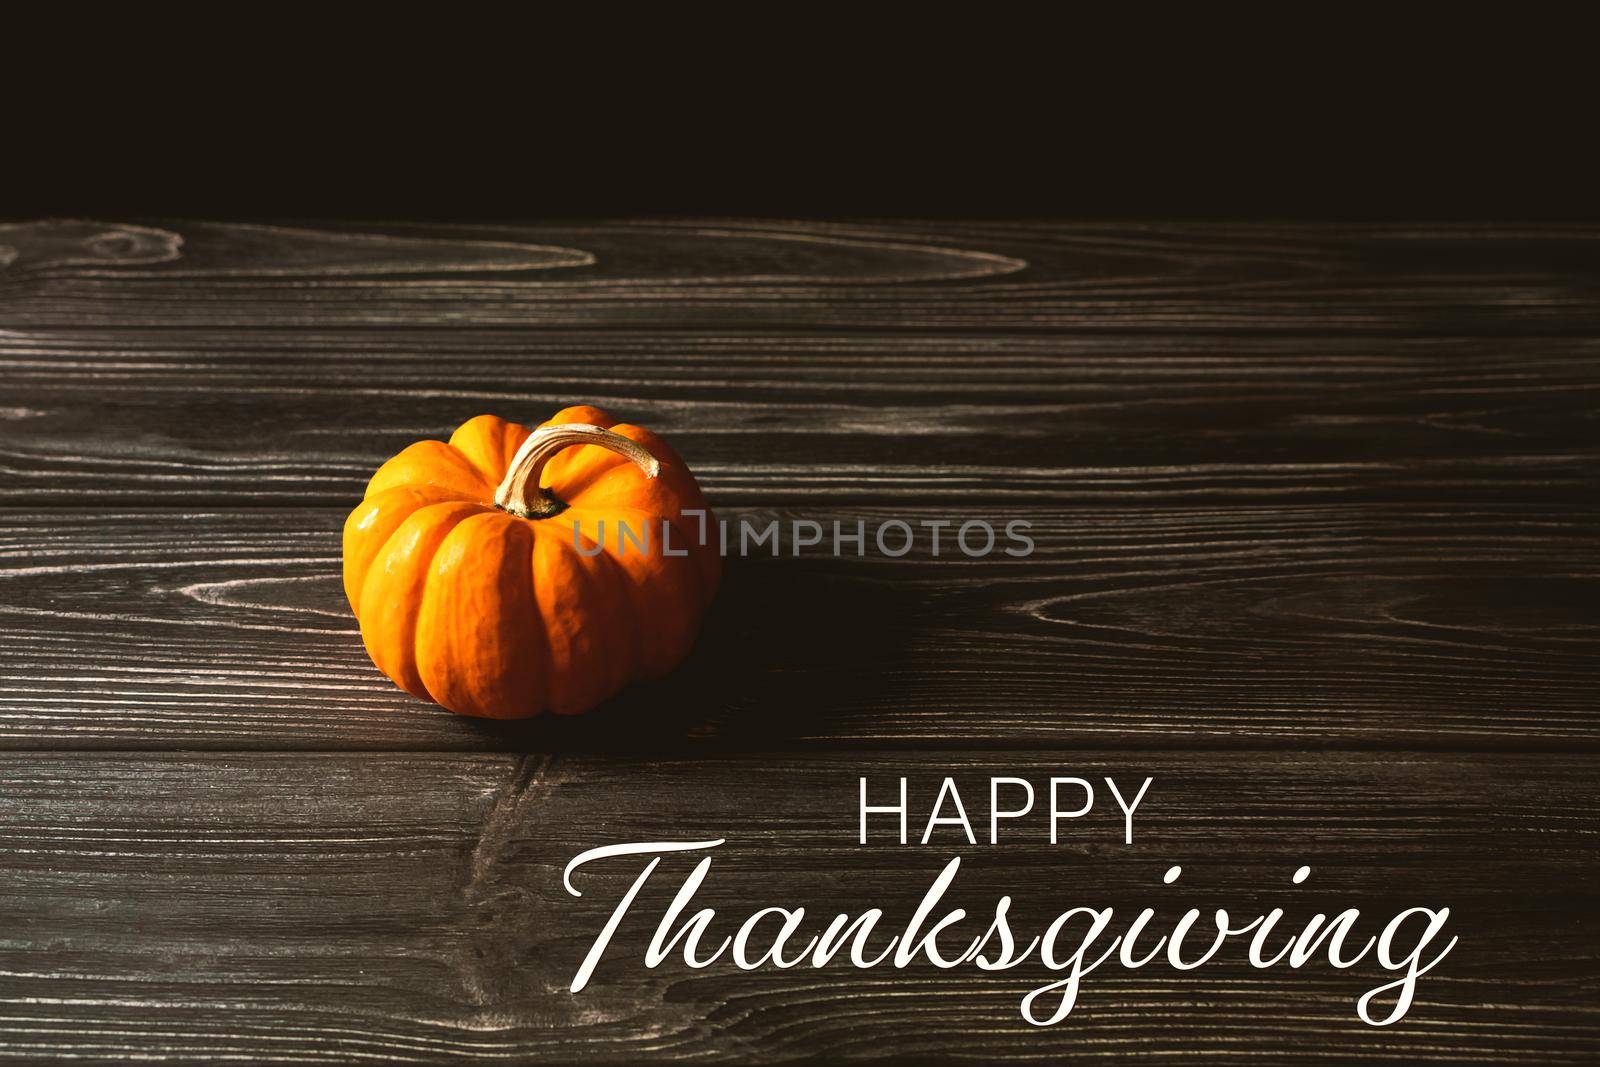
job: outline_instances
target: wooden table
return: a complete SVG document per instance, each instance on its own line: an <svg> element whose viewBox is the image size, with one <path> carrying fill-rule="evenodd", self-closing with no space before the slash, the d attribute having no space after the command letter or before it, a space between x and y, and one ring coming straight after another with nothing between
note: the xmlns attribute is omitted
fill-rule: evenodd
<svg viewBox="0 0 1600 1067"><path fill-rule="evenodd" d="M163 222L0 224L0 1052L19 1059L580 1060L1125 1055L1162 1061L1590 1061L1600 1050L1600 961L1596 961L1600 579L1600 229L1551 227L647 221L548 225L247 225ZM805 554L734 559L695 655L677 674L580 720L500 726L456 718L401 694L370 666L339 589L339 528L374 467L406 444L488 411L531 423L573 402L595 402L667 435L730 520L1029 519L1037 549L1027 558ZM1254 970L1236 956L1198 970L1098 971L1068 1021L1037 1029L1017 1009L1045 971L643 966L653 923L627 922L586 990L569 993L573 971L638 867L597 866L572 898L561 871L583 849L617 841L726 838L699 902L735 920L766 904L909 912L949 855L966 862L952 899L1045 917L1075 904L1229 909L1448 906L1459 942L1397 1025L1373 1030L1353 1010L1380 970ZM988 776L1155 778L1129 847L1116 808L1099 806L1051 845L1036 820L995 848L942 826L928 847L857 841L858 778L886 791L907 775L916 827L948 774L983 820Z"/></svg>

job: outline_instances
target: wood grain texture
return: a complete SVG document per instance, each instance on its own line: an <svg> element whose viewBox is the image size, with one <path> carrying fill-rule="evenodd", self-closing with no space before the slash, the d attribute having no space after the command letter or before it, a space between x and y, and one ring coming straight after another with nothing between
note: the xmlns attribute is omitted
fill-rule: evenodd
<svg viewBox="0 0 1600 1067"><path fill-rule="evenodd" d="M415 439L446 436L461 422L484 411L531 423L572 402L597 402L669 436L718 505L803 506L810 501L923 504L1180 503L1362 501L1560 501L1600 493L1595 413L1600 390L1600 340L1145 338L870 334L563 332L470 330L0 331L0 503L70 507L84 491L116 504L352 506L375 467Z"/></svg>
<svg viewBox="0 0 1600 1067"><path fill-rule="evenodd" d="M1223 508L1029 508L1035 549L1028 557L965 558L946 529L938 558L925 531L906 557L832 555L829 547L734 559L693 658L662 684L632 691L587 718L505 725L459 719L397 691L368 662L342 594L338 565L342 510L0 512L0 745L48 747L674 748L872 745L1208 747L1337 744L1522 748L1592 746L1600 739L1597 512L1524 506L1240 505ZM732 528L802 518L868 529L901 515L959 522L987 510L861 508L727 511Z"/></svg>
<svg viewBox="0 0 1600 1067"><path fill-rule="evenodd" d="M1131 1057L1153 1062L1593 1062L1600 1057L1595 911L1600 645L1600 228L683 220L484 226L45 220L0 224L0 1058L30 1061L569 1061ZM911 554L735 558L695 654L676 674L575 721L489 724L453 717L396 691L368 662L339 588L339 527L375 466L405 445L486 411L531 422L571 402L599 403L662 432L683 452L721 515L737 521L1029 520L1035 553L970 560L919 537ZM648 926L630 923L584 995L566 985L630 872L596 871L578 900L561 890L561 866L596 843L726 835L703 900L730 917L766 904L908 910L952 851L968 857L952 901L981 909L1009 891L1024 921L1082 902L1136 909L1450 906L1462 941L1396 1028L1370 1030L1353 1007L1376 973L1215 967L1094 974L1071 1021L1038 1031L1016 1014L1042 973L644 968ZM948 772L979 800L987 774L1156 776L1131 848L1104 807L1053 848L1034 835L997 847L855 845L855 779L909 776L920 807Z"/></svg>
<svg viewBox="0 0 1600 1067"><path fill-rule="evenodd" d="M8 920L0 951L0 1049L11 1058L336 1061L387 1058L406 1062L714 1060L748 1062L899 1055L1081 1057L1131 1052L1157 1062L1293 1060L1583 1063L1600 1051L1594 992L1600 979L1587 928L1596 867L1593 757L1390 754L959 754L913 753L699 760L471 755L33 756L0 759L0 907ZM960 853L965 865L946 903L980 909L1009 891L1019 931L1078 904L1153 907L1170 922L1188 906L1227 907L1240 916L1281 905L1288 921L1337 904L1379 921L1418 902L1450 907L1462 943L1421 984L1409 1017L1379 1032L1354 1022L1354 999L1384 979L1378 968L1255 971L1228 955L1196 971L1110 969L1090 975L1071 1019L1041 1030L1016 1016L1020 996L1049 977L1037 964L991 975L964 968L738 970L724 962L696 972L671 959L652 971L639 961L661 908L692 862L672 861L651 881L583 994L566 991L579 960L642 863L625 862L579 872L580 899L564 893L560 871L572 856L599 843L726 836L697 902L731 925L765 904L805 905L815 917L877 905L902 926L945 859ZM1019 820L1007 845L971 848L953 830L927 847L855 843L857 776L890 785L904 773L920 808L947 772L980 798L989 774L1154 776L1132 847L1120 845L1121 815L1097 809L1050 847L1039 823ZM1160 873L1176 862L1186 871L1177 886L1162 887ZM1300 863L1314 870L1304 888L1288 882Z"/></svg>
<svg viewBox="0 0 1600 1067"><path fill-rule="evenodd" d="M1008 223L633 221L575 225L264 227L194 222L145 225L22 223L0 233L10 258L0 270L0 309L9 325L119 326L316 325L764 326L1118 331L1474 334L1593 333L1600 324L1600 228L1564 226L1354 226Z"/></svg>

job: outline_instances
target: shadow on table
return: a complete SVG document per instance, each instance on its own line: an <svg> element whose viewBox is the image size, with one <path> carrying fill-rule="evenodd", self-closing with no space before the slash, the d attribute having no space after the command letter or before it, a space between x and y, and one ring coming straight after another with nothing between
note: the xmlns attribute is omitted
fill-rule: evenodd
<svg viewBox="0 0 1600 1067"><path fill-rule="evenodd" d="M908 613L898 606L910 592L907 587L838 574L826 561L732 559L691 656L665 680L632 686L585 716L546 716L514 722L466 720L487 746L531 751L668 752L724 747L755 748L826 733L829 710L844 701L857 705L877 702L890 683L883 668L899 659L907 635L901 626Z"/></svg>

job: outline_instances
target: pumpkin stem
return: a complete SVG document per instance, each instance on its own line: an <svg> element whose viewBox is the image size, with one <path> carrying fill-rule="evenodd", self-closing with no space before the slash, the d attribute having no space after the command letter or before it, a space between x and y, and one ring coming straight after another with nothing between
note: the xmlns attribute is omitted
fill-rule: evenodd
<svg viewBox="0 0 1600 1067"><path fill-rule="evenodd" d="M595 445L623 455L641 468L649 479L659 476L660 464L648 450L625 436L591 424L569 423L540 427L528 437L511 461L507 474L495 492L494 503L496 507L523 518L544 518L559 512L565 505L540 486L541 474L546 464L557 453L567 448L582 445Z"/></svg>

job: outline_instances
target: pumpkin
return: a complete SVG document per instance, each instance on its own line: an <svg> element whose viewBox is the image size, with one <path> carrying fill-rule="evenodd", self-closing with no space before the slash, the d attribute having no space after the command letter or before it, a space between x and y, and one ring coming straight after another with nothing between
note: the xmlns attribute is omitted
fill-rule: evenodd
<svg viewBox="0 0 1600 1067"><path fill-rule="evenodd" d="M410 445L378 468L343 530L344 587L373 663L404 690L460 714L503 719L586 712L633 680L659 678L687 655L720 578L721 558L705 533L715 525L693 476L672 448L646 428L619 423L597 407L567 407L536 430L486 414L461 424L447 443L428 439Z"/></svg>

